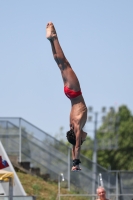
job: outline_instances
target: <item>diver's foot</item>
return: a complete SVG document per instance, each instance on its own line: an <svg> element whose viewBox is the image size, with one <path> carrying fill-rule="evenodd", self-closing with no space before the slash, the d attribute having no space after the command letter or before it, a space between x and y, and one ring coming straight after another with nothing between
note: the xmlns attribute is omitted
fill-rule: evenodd
<svg viewBox="0 0 133 200"><path fill-rule="evenodd" d="M46 37L48 40L52 40L57 37L56 31L54 26L52 22L49 22L46 27Z"/></svg>

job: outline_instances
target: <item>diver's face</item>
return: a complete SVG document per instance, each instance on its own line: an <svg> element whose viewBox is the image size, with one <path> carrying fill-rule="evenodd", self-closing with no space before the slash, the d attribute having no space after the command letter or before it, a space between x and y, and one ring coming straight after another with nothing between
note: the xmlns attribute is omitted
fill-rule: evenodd
<svg viewBox="0 0 133 200"><path fill-rule="evenodd" d="M98 192L97 193L100 198L101 199L105 199L105 194L106 194L104 189L98 189Z"/></svg>

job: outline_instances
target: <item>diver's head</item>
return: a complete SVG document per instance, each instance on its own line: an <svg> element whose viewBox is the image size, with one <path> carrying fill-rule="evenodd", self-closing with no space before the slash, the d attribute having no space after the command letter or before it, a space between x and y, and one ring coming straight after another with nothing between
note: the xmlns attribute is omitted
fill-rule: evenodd
<svg viewBox="0 0 133 200"><path fill-rule="evenodd" d="M75 146L76 144L76 137L73 129L70 129L67 133L66 135L68 142Z"/></svg>

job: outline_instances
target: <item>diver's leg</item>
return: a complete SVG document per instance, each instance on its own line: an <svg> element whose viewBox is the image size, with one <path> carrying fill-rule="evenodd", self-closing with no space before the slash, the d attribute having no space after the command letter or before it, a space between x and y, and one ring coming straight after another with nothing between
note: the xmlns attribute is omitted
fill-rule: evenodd
<svg viewBox="0 0 133 200"><path fill-rule="evenodd" d="M56 31L52 22L50 22L47 24L46 31L46 36L48 40L50 40L51 45L54 58L57 63L59 67L63 69L68 66L70 67L70 65L66 58L62 49L59 42Z"/></svg>

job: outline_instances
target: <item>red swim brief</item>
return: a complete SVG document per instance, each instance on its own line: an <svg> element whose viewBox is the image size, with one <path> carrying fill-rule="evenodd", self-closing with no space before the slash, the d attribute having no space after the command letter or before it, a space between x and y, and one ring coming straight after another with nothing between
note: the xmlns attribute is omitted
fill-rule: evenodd
<svg viewBox="0 0 133 200"><path fill-rule="evenodd" d="M68 98L73 99L71 98L76 98L78 96L82 94L83 93L79 90L80 91L75 91L71 89L69 89L66 85L64 88L64 92Z"/></svg>

